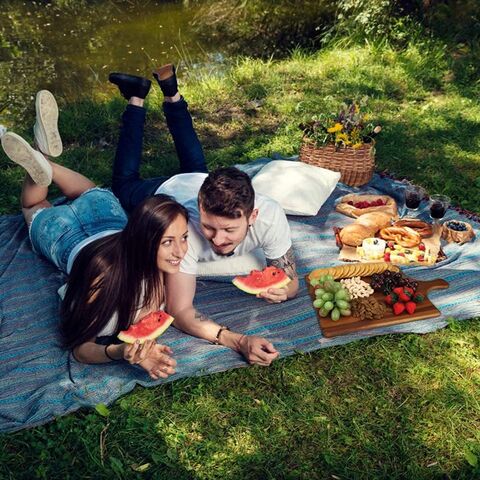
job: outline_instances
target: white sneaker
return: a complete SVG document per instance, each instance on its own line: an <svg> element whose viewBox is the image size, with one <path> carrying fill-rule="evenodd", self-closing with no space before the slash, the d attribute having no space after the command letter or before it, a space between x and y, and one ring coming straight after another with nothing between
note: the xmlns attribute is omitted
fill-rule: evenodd
<svg viewBox="0 0 480 480"><path fill-rule="evenodd" d="M24 168L35 183L41 186L49 186L52 180L52 167L46 158L39 152L35 150L20 136L12 132L6 132L1 138L2 146L6 154L11 160Z"/></svg>
<svg viewBox="0 0 480 480"><path fill-rule="evenodd" d="M54 157L58 157L63 151L62 141L59 133L57 124L59 115L57 103L52 93L47 90L42 90L37 93L35 105L36 109L36 121L34 127L35 140L40 151L49 156Z"/></svg>

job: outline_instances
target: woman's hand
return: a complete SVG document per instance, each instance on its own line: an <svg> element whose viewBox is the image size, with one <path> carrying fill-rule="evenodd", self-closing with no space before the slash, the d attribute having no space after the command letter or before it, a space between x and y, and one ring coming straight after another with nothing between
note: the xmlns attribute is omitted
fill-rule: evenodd
<svg viewBox="0 0 480 480"><path fill-rule="evenodd" d="M250 364L256 364L264 366L268 366L279 356L279 352L274 347L272 343L261 337L244 335L239 342L240 353L242 353Z"/></svg>
<svg viewBox="0 0 480 480"><path fill-rule="evenodd" d="M175 368L176 362L172 357L173 351L167 346L155 343L154 347L148 350L148 356L138 364L146 370L152 379L156 380L160 378L167 378L176 372Z"/></svg>
<svg viewBox="0 0 480 480"><path fill-rule="evenodd" d="M147 340L142 344L138 339L132 344L124 344L123 356L124 360L125 360L131 364L139 364L146 359L150 352L157 343L153 340Z"/></svg>

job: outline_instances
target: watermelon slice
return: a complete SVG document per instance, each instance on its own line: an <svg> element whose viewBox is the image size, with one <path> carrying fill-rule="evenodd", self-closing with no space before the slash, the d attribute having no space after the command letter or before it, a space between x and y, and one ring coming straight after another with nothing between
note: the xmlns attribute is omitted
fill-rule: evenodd
<svg viewBox="0 0 480 480"><path fill-rule="evenodd" d="M233 279L233 283L236 287L245 292L256 295L269 289L270 288L281 288L287 285L291 280L285 273L283 270L273 266L267 266L263 271L256 270L252 270L248 276L238 276Z"/></svg>
<svg viewBox="0 0 480 480"><path fill-rule="evenodd" d="M119 333L118 338L126 343L133 344L137 339L142 343L146 340L155 339L161 335L170 325L173 322L174 318L164 311L159 310L143 317L136 323L132 325L126 330Z"/></svg>

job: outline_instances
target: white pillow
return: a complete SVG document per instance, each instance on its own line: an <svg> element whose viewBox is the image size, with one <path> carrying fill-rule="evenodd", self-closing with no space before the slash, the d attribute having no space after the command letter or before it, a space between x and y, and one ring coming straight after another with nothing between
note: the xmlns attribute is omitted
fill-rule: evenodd
<svg viewBox="0 0 480 480"><path fill-rule="evenodd" d="M314 166L298 161L276 160L270 162L265 166L254 176L252 183L256 192L276 200L283 208L286 214L310 216L316 215L318 211L334 190L340 178L341 173Z"/></svg>
<svg viewBox="0 0 480 480"><path fill-rule="evenodd" d="M213 261L205 262L198 262L197 267L197 276L201 277L216 276L232 276L248 274L253 270L262 270L266 265L265 256L262 249L256 249L251 252L237 257L228 257Z"/></svg>

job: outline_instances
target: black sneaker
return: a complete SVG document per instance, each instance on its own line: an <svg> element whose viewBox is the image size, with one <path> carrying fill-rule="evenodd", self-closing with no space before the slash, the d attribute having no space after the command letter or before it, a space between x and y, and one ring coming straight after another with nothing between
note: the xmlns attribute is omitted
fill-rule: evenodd
<svg viewBox="0 0 480 480"><path fill-rule="evenodd" d="M151 81L145 78L137 76L114 72L109 75L109 81L119 87L120 92L124 98L128 100L133 96L143 99L148 95L151 85Z"/></svg>
<svg viewBox="0 0 480 480"><path fill-rule="evenodd" d="M178 88L174 65L170 64L167 64L160 67L155 71L154 70L153 75L157 81L161 89L163 94L168 97L172 97L178 92Z"/></svg>

